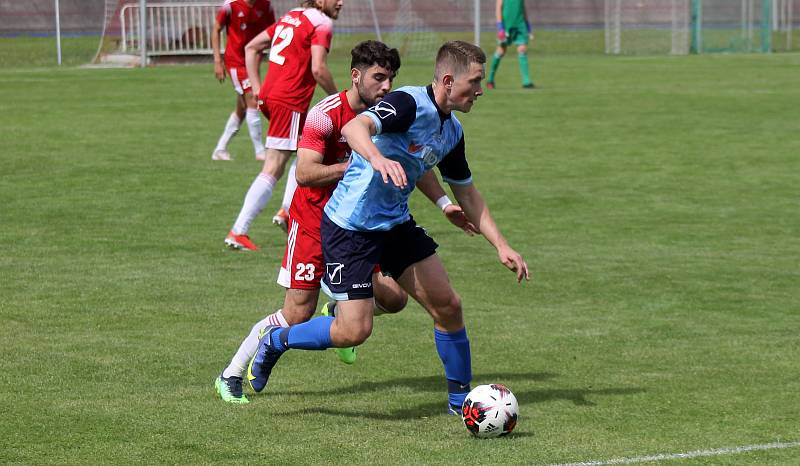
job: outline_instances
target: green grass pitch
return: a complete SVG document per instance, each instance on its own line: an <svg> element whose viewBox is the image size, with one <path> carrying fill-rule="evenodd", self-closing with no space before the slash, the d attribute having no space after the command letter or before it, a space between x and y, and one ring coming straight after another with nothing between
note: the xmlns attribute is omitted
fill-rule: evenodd
<svg viewBox="0 0 800 466"><path fill-rule="evenodd" d="M212 383L254 321L280 306L283 291L274 283L285 236L268 223L279 193L256 222L251 234L263 251L247 255L225 251L222 242L258 169L244 128L232 143L233 163L211 162L210 154L234 102L230 86L215 83L210 65L108 70L3 67L0 71L0 343L1 464L554 464L800 441L800 260L800 96L798 55L611 58L599 56L533 55L535 92L521 90L513 52L500 68L496 89L483 96L463 121L474 179L511 244L525 256L533 273L532 282L518 286L485 240L460 234L419 194L413 196L412 212L440 244L440 254L463 301L472 346L474 383L507 383L520 402L520 424L509 439L473 440L456 418L445 415L445 386L428 315L414 303L399 315L377 317L374 333L351 368L338 363L333 353L291 351L277 367L268 389L245 406L226 405L217 398ZM796 447L669 461L665 464L800 464L800 448ZM406 62L395 85L427 83L431 75L431 62ZM337 58L331 64L341 87L346 83L347 63Z"/></svg>

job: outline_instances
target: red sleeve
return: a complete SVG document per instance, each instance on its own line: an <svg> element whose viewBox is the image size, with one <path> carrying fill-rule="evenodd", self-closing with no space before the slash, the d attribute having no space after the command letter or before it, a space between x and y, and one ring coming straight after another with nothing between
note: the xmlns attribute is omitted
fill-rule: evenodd
<svg viewBox="0 0 800 466"><path fill-rule="evenodd" d="M307 117L303 130L301 139L298 145L299 148L309 149L324 155L325 154L326 140L331 137L333 130L333 123L330 116L316 108L312 108Z"/></svg>
<svg viewBox="0 0 800 466"><path fill-rule="evenodd" d="M269 25L266 29L267 32L270 39L270 42L274 37L274 33L278 23L274 22L273 23Z"/></svg>
<svg viewBox="0 0 800 466"><path fill-rule="evenodd" d="M231 11L230 3L225 3L219 8L216 19L221 26L226 27L229 23Z"/></svg>
<svg viewBox="0 0 800 466"><path fill-rule="evenodd" d="M311 45L321 45L330 50L331 46L333 31L333 25L332 21L328 19L317 26L315 28L311 38Z"/></svg>

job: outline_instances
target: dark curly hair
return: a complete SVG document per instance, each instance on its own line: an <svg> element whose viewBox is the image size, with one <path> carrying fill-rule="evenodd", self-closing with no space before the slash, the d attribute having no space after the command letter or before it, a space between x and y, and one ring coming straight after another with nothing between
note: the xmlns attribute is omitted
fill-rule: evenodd
<svg viewBox="0 0 800 466"><path fill-rule="evenodd" d="M394 48L390 48L382 42L371 40L367 40L356 45L351 51L351 69L355 68L362 71L374 65L378 65L395 73L400 69L401 62L398 50Z"/></svg>

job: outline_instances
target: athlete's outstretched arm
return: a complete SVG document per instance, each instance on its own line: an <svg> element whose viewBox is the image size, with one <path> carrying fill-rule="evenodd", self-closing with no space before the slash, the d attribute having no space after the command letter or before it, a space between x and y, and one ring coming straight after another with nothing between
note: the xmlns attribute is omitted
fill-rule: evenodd
<svg viewBox="0 0 800 466"><path fill-rule="evenodd" d="M225 70L222 59L220 45L220 38L222 27L218 20L215 20L211 39L214 62L214 67L215 77L222 83L225 79Z"/></svg>
<svg viewBox="0 0 800 466"><path fill-rule="evenodd" d="M314 150L303 148L299 148L297 154L296 178L299 186L326 186L337 182L341 179L349 162L343 162L330 165L323 164L324 155Z"/></svg>
<svg viewBox="0 0 800 466"><path fill-rule="evenodd" d="M368 161L375 170L381 173L384 183L388 183L390 178L397 187L404 188L408 185L406 174L401 164L398 162L388 159L381 154L379 150L372 141L371 137L377 133L377 129L375 124L371 118L363 115L358 115L349 122L342 128L341 133L346 139L351 148Z"/></svg>
<svg viewBox="0 0 800 466"><path fill-rule="evenodd" d="M465 185L449 184L455 197L469 219L475 222L477 228L490 243L496 248L499 260L508 268L516 273L518 282L530 279L528 266L520 254L510 247L507 241L500 232L481 194L472 184Z"/></svg>
<svg viewBox="0 0 800 466"><path fill-rule="evenodd" d="M318 85L329 95L336 94L338 91L331 73L328 66L327 61L328 51L326 47L319 45L311 45L311 63L312 73Z"/></svg>
<svg viewBox="0 0 800 466"><path fill-rule="evenodd" d="M416 187L435 205L441 209L449 221L456 226L464 231L467 235L471 236L479 232L469 220L464 213L461 207L451 202L447 196L445 191L433 171L427 171L417 180Z"/></svg>
<svg viewBox="0 0 800 466"><path fill-rule="evenodd" d="M260 66L262 52L266 49L270 47L271 42L271 38L266 30L264 30L251 40L245 47L245 63L252 90L253 95L257 97L260 92L261 82L259 66Z"/></svg>

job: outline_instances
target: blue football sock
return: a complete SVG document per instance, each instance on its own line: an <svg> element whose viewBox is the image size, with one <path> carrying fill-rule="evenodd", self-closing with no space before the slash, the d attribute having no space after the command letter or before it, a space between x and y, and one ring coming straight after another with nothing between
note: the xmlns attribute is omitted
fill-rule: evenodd
<svg viewBox="0 0 800 466"><path fill-rule="evenodd" d="M449 404L460 407L470 390L469 384L472 378L471 367L471 358L469 342L465 329L450 333L434 329L434 337L437 350L445 370L445 375L448 381Z"/></svg>
<svg viewBox="0 0 800 466"><path fill-rule="evenodd" d="M288 348L286 343L289 327L285 327L287 328L282 328L275 331L270 334L270 342L273 347L279 351L286 351Z"/></svg>
<svg viewBox="0 0 800 466"><path fill-rule="evenodd" d="M312 319L307 322L289 327L273 333L272 342L276 349L281 350L285 347L287 349L322 350L332 347L330 331L334 318L326 316L322 316ZM277 334L286 335L282 338Z"/></svg>

